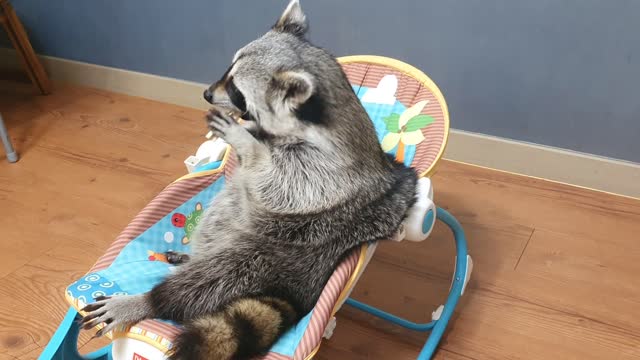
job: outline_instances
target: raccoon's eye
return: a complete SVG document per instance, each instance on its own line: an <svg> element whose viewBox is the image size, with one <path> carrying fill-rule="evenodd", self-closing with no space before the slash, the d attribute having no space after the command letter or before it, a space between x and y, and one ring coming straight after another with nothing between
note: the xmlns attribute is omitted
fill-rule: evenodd
<svg viewBox="0 0 640 360"><path fill-rule="evenodd" d="M244 95L240 91L235 84L231 76L225 84L225 89L230 100L234 106L244 113L246 112L246 103Z"/></svg>

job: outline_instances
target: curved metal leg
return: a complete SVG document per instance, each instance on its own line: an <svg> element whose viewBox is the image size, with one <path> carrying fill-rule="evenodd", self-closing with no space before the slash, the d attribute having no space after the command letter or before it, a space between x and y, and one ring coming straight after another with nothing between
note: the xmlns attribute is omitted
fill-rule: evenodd
<svg viewBox="0 0 640 360"><path fill-rule="evenodd" d="M432 322L423 324L415 323L388 313L366 304L350 298L346 302L347 304L372 315L414 331L431 331L430 335L420 353L417 360L426 360L431 359L442 337L457 304L464 291L465 287L470 275L472 264L471 258L468 254L466 240L463 229L459 222L448 212L441 208L437 208L437 218L449 226L453 233L455 239L456 251L456 262L454 276L450 291L441 313L439 316L435 316Z"/></svg>
<svg viewBox="0 0 640 360"><path fill-rule="evenodd" d="M455 239L456 249L456 264L454 277L450 291L440 318L437 321L427 341L418 357L419 360L426 360L431 358L437 347L443 335L449 321L459 300L462 295L470 274L468 267L470 260L468 253L465 235L461 224L448 212L441 208L437 208L437 218L447 224L452 231Z"/></svg>
<svg viewBox="0 0 640 360"><path fill-rule="evenodd" d="M47 345L37 360L111 360L111 344L105 347L87 355L82 355L78 352L77 345L78 336L80 329L79 324L80 316L75 309L70 308L63 320Z"/></svg>
<svg viewBox="0 0 640 360"><path fill-rule="evenodd" d="M14 163L18 161L18 156L13 147L7 131L2 118L2 114L0 114L0 139L4 146L8 162Z"/></svg>

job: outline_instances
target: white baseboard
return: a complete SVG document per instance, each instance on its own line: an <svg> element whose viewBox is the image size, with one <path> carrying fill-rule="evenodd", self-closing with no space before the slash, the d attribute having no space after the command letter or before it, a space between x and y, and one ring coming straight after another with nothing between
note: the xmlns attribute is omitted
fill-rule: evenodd
<svg viewBox="0 0 640 360"><path fill-rule="evenodd" d="M640 198L640 164L589 154L547 146L452 129L444 157L453 160L480 166L588 188L636 198Z"/></svg>
<svg viewBox="0 0 640 360"><path fill-rule="evenodd" d="M627 196L640 198L640 164L552 147L452 129L444 157L451 160L569 184ZM40 56L46 70L54 81L70 83L131 95L193 108L206 109L208 104L202 99L202 92L208 85L166 77L108 67L48 56ZM19 66L14 50L0 48L0 69Z"/></svg>

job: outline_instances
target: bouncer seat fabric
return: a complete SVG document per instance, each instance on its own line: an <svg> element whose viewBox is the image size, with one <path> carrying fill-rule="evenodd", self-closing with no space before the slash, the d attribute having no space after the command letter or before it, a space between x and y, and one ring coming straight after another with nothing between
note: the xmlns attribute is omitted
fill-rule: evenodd
<svg viewBox="0 0 640 360"><path fill-rule="evenodd" d="M232 176L237 161L230 146L217 168L185 175L169 185L146 206L121 233L107 251L84 276L67 287L66 300L78 311L99 296L137 294L146 292L175 269L169 264L163 254L170 250L189 253L190 249L190 235L198 224L203 211L225 185L225 181ZM355 92L372 120L383 149L408 166L414 167L421 176L429 176L444 150L448 132L448 116L446 104L440 91L428 77L414 67L393 59L371 56L353 56L339 59ZM352 252L338 267L330 278L313 310L278 340L264 359L290 359L303 360L312 358L318 349L324 335L331 333L335 314L346 300L376 248L376 243L369 243ZM128 328L118 328L106 335L113 340L113 359L162 359L179 330L179 325L166 320L146 320Z"/></svg>

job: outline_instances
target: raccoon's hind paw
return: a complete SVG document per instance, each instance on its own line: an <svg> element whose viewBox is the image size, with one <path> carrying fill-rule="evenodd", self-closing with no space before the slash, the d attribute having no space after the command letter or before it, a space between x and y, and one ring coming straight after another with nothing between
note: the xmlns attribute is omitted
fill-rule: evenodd
<svg viewBox="0 0 640 360"><path fill-rule="evenodd" d="M80 323L81 328L88 330L101 323L106 325L96 333L95 337L100 337L112 330L117 326L122 325L132 325L148 317L147 311L148 307L144 298L140 295L132 296L128 295L111 297L102 296L95 298L96 302L86 305L81 311L86 313Z"/></svg>

